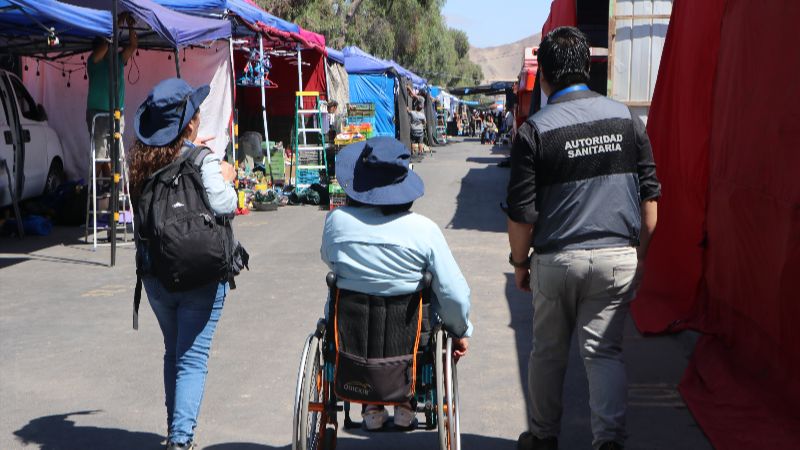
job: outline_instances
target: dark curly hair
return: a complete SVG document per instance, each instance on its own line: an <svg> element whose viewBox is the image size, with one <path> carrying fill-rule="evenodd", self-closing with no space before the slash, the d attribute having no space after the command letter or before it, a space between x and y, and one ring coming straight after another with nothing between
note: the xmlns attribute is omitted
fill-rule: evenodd
<svg viewBox="0 0 800 450"><path fill-rule="evenodd" d="M129 166L129 177L132 203L138 206L138 200L145 182L153 173L177 159L183 146L184 140L188 138L190 134L190 128L187 126L176 139L165 146L157 147L146 145L137 139L134 144L130 153L128 164Z"/></svg>

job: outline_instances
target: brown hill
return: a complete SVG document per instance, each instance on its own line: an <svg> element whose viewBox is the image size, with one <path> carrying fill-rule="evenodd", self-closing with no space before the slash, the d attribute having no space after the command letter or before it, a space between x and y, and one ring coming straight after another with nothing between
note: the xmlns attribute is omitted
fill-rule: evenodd
<svg viewBox="0 0 800 450"><path fill-rule="evenodd" d="M483 48L471 47L469 51L469 59L482 67L484 79L483 82L506 81L512 81L516 79L522 66L524 48L538 45L542 36L538 33L518 41L500 46Z"/></svg>

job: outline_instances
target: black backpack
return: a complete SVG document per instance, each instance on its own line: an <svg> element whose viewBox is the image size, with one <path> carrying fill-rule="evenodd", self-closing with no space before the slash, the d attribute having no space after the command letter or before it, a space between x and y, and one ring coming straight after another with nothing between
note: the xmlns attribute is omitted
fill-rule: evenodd
<svg viewBox="0 0 800 450"><path fill-rule="evenodd" d="M206 147L199 146L191 148L184 148L182 156L154 173L145 181L135 207L136 246L146 248L150 263L145 265L141 259L141 251L137 251L137 282L134 297L134 329L138 329L138 311L141 295L141 275L148 274L155 276L168 291L175 292L193 289L214 281L226 281L234 274L232 269L234 246L231 217L216 216L211 208L202 180L200 169L204 158L212 151Z"/></svg>

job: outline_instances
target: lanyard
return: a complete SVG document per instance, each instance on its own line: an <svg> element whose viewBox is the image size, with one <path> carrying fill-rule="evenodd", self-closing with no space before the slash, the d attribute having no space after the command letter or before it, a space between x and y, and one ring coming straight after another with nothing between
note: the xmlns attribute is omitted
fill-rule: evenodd
<svg viewBox="0 0 800 450"><path fill-rule="evenodd" d="M560 97L569 93L581 91L585 91L589 90L588 86L584 84L576 84L578 85L573 85L563 89L551 95L548 99L548 104L552 103L556 99Z"/></svg>

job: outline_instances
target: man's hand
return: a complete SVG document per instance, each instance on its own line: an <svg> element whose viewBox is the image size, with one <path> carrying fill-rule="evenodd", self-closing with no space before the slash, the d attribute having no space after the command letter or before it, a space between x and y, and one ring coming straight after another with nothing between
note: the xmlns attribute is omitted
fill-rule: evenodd
<svg viewBox="0 0 800 450"><path fill-rule="evenodd" d="M515 283L517 288L524 292L531 292L530 283L531 282L530 275L530 269L527 267L515 267Z"/></svg>
<svg viewBox="0 0 800 450"><path fill-rule="evenodd" d="M468 350L469 344L468 338L464 337L465 338L457 338L453 337L453 355L455 362L458 362L461 357L465 356Z"/></svg>
<svg viewBox="0 0 800 450"><path fill-rule="evenodd" d="M223 161L220 162L223 179L227 182L231 182L235 179L236 173L234 167L230 163Z"/></svg>

